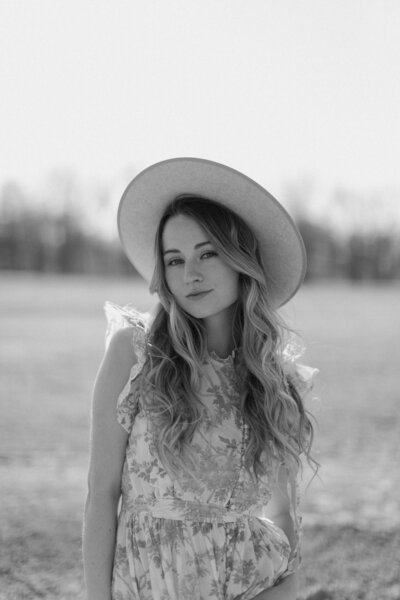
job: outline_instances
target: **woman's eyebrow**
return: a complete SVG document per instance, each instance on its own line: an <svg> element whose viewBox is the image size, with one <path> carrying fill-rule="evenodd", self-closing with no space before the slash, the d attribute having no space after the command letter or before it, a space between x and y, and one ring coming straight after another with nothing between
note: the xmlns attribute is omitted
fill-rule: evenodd
<svg viewBox="0 0 400 600"><path fill-rule="evenodd" d="M210 241L207 241L196 244L193 249L197 249L203 246L211 243ZM178 253L181 251L178 249L169 249L163 252L164 257L167 253Z"/></svg>

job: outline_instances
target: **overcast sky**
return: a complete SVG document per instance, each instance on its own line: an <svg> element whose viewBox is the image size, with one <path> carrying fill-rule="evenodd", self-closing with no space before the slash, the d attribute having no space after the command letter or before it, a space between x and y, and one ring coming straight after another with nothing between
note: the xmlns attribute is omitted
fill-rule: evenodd
<svg viewBox="0 0 400 600"><path fill-rule="evenodd" d="M247 173L279 197L288 182L315 180L322 190L342 185L357 190L387 187L400 189L400 1L391 0L0 0L0 185L11 177L29 186L40 185L54 168L70 168L84 178L103 181L122 188L137 170L159 160L180 155L205 157L222 162Z"/></svg>

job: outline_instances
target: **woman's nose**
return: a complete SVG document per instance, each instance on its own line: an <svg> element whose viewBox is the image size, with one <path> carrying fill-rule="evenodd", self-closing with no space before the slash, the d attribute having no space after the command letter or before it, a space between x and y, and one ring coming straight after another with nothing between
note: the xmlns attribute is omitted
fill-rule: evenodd
<svg viewBox="0 0 400 600"><path fill-rule="evenodd" d="M202 281L203 278L201 273L198 267L195 263L191 261L187 261L185 265L184 275L184 279L185 283L191 283L195 281Z"/></svg>

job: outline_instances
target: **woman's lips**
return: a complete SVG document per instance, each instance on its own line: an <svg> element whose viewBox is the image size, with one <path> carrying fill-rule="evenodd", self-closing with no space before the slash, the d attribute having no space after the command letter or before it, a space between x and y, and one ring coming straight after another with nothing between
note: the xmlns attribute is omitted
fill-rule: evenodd
<svg viewBox="0 0 400 600"><path fill-rule="evenodd" d="M199 292L195 292L186 296L187 299L192 300L198 300L204 297L209 294L212 290L205 290L207 291Z"/></svg>

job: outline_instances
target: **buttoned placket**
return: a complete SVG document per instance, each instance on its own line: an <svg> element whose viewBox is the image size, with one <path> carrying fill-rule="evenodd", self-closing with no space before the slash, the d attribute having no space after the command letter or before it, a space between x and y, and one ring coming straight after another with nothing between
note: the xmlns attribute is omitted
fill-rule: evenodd
<svg viewBox="0 0 400 600"><path fill-rule="evenodd" d="M234 503L232 503L232 498L237 488L242 473L245 467L245 453L248 441L248 433L249 429L248 425L244 421L244 417L240 412L240 426L241 434L240 451L239 466L236 472L236 476L232 483L230 491L229 496L224 506L227 511L235 510L236 507ZM218 391L215 384L212 381L208 373L206 372L206 376L209 383L211 387L214 391L216 395L218 395ZM210 356L209 360L212 365L211 360ZM213 368L215 372L215 368L213 367Z"/></svg>

